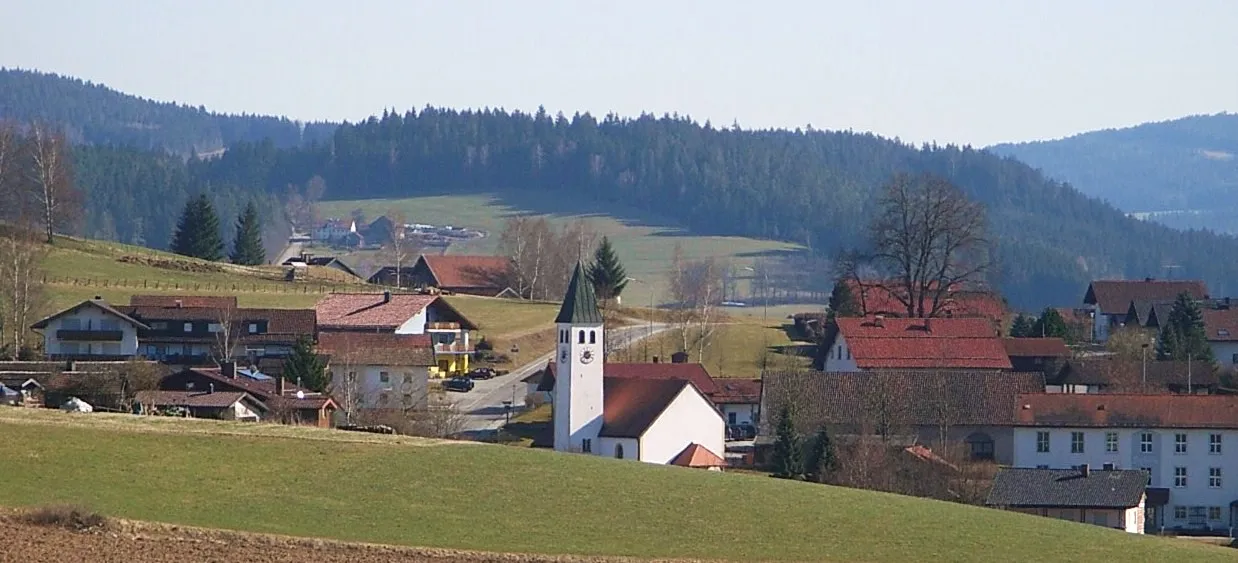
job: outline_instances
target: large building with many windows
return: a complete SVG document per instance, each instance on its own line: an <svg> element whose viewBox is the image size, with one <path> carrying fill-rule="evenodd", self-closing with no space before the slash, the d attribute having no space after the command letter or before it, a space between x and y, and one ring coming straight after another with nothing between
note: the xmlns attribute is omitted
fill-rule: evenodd
<svg viewBox="0 0 1238 563"><path fill-rule="evenodd" d="M1145 523L1150 531L1165 529L1226 529L1238 524L1238 396L1221 395L1020 394L1015 415L1014 444L1014 467L1064 469L1086 466L1099 470L1142 469L1149 472Z"/></svg>

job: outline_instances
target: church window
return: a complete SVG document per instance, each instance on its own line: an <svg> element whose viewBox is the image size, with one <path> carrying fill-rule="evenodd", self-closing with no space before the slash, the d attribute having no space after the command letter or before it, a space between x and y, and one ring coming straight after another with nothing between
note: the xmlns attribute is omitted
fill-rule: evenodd
<svg viewBox="0 0 1238 563"><path fill-rule="evenodd" d="M622 444L616 444L615 449L615 459L624 459L624 450Z"/></svg>
<svg viewBox="0 0 1238 563"><path fill-rule="evenodd" d="M581 330L582 331L579 331L578 339L578 343L583 344L585 343L585 331Z"/></svg>
<svg viewBox="0 0 1238 563"><path fill-rule="evenodd" d="M591 330L589 333L589 343L592 344L596 344L596 332Z"/></svg>
<svg viewBox="0 0 1238 563"><path fill-rule="evenodd" d="M582 453L592 453L592 439L582 439ZM583 330L581 334L583 335Z"/></svg>

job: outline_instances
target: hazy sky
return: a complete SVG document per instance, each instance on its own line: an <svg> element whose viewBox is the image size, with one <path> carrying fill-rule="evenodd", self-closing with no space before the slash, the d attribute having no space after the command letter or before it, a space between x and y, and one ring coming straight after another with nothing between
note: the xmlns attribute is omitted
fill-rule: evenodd
<svg viewBox="0 0 1238 563"><path fill-rule="evenodd" d="M531 110L542 104L550 111L633 114L675 112L726 125L869 130L913 141L933 140L976 144L1058 137L1082 131L1202 113L1238 110L1238 0L1133 1L1129 0L823 1L540 1L214 0L198 2L163 0L0 0L0 66L31 68L76 76L149 98L180 101L220 111L281 114L298 119L357 120L391 107L500 107Z"/></svg>

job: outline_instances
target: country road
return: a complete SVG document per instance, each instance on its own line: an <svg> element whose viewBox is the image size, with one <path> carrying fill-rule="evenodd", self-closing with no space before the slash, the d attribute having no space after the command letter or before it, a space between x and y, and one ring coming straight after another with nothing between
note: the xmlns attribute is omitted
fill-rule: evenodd
<svg viewBox="0 0 1238 563"><path fill-rule="evenodd" d="M493 379L475 381L475 388L469 393L451 393L455 404L467 418L463 432L467 434L475 435L498 429L506 419L503 401L512 401L513 412L517 412L523 406L526 393L526 386L521 380L534 372L542 370L553 357L552 351L534 360L513 370L509 373ZM669 325L644 323L624 327L607 332L606 339L614 338L616 342L622 342L624 346L630 346L643 339L669 329Z"/></svg>

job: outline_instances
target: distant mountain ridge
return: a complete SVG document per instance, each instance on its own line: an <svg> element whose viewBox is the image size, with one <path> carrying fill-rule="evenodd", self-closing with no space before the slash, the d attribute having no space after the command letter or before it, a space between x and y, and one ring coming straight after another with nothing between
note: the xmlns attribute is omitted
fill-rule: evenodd
<svg viewBox="0 0 1238 563"><path fill-rule="evenodd" d="M284 117L218 114L205 109L171 102L159 102L119 92L103 85L54 74L28 70L0 68L0 118L22 122L41 120L61 126L72 141L79 144L120 145L146 150L165 151L185 156L192 154L214 154L237 142L255 142L269 138L277 147L290 147L330 137L337 123L299 123Z"/></svg>
<svg viewBox="0 0 1238 563"><path fill-rule="evenodd" d="M1128 212L1192 211L1196 210L1215 211L1219 207L1238 208L1231 200L1238 194L1238 114L1220 113L1212 115L1200 115L1118 129L1109 129L1079 134L1059 140L1000 144L989 148L993 153L1013 157L1041 170L1048 176L1068 183L1085 194L1103 199Z"/></svg>

